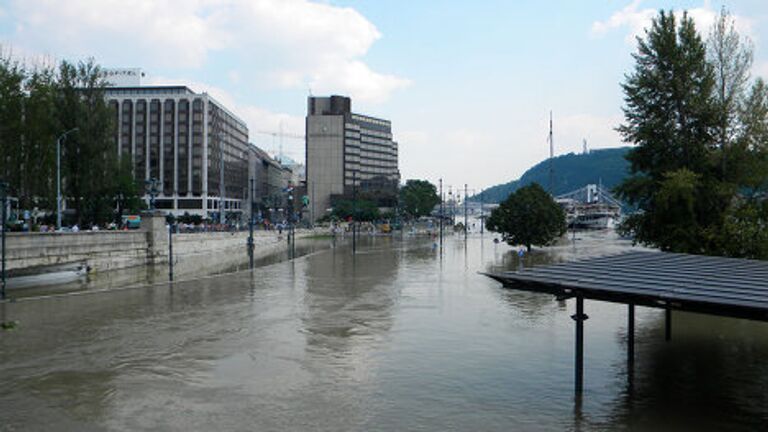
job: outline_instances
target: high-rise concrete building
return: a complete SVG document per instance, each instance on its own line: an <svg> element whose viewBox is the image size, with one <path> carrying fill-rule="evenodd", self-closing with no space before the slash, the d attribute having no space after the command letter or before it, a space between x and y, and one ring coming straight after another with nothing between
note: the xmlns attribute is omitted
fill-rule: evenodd
<svg viewBox="0 0 768 432"><path fill-rule="evenodd" d="M373 200L381 207L395 206L400 178L398 166L398 145L392 138L390 121L351 112L351 98L342 96L325 97L309 97L306 121L306 165L307 193L310 198L309 213L313 221L324 216L337 199L351 199L356 192L361 198Z"/></svg>
<svg viewBox="0 0 768 432"><path fill-rule="evenodd" d="M225 213L236 218L248 207L248 164L249 158L248 129L245 123L206 93L196 93L184 86L169 86L151 87L137 86L133 87L110 87L105 91L108 102L113 108L117 127L115 139L117 155L121 158L130 158L134 176L138 180L155 179L158 183L159 194L156 199L156 207L177 215L187 213L210 217L219 213L220 203L224 203Z"/></svg>

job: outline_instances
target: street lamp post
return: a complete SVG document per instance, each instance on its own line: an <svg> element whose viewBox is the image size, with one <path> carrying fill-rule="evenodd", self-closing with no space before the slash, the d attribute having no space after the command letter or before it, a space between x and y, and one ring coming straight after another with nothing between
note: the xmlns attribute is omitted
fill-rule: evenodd
<svg viewBox="0 0 768 432"><path fill-rule="evenodd" d="M248 248L249 260L251 270L254 266L254 203L255 181L254 177L249 179L250 187L250 197L249 201L250 203L249 226Z"/></svg>
<svg viewBox="0 0 768 432"><path fill-rule="evenodd" d="M465 241L467 240L468 228L467 224L468 224L468 211L467 203L468 205L467 199L468 195L467 184L465 184L464 187L464 203L463 201L464 207L464 237Z"/></svg>
<svg viewBox="0 0 768 432"><path fill-rule="evenodd" d="M7 199L8 183L0 181L0 204L2 205L2 209L0 215L2 219L2 225L0 226L2 241L1 239L2 253L2 267L1 272L2 272L0 292L0 299L4 299L6 295L6 241Z"/></svg>
<svg viewBox="0 0 768 432"><path fill-rule="evenodd" d="M219 187L220 191L219 214L219 224L223 224L225 221L225 200L224 196L225 192L224 175L224 168L225 166L224 161L223 138L223 132L219 131L217 134L219 146L220 160L220 182Z"/></svg>
<svg viewBox="0 0 768 432"><path fill-rule="evenodd" d="M292 187L289 192L291 194L287 197L290 205L290 209L288 221L289 223L289 244L291 252L291 259L295 258L295 222L294 218L295 214L294 209L294 190ZM288 207L288 205L285 206Z"/></svg>
<svg viewBox="0 0 768 432"><path fill-rule="evenodd" d="M352 226L352 246L353 254L356 254L356 236L357 204L357 171L353 171L353 203Z"/></svg>
<svg viewBox="0 0 768 432"><path fill-rule="evenodd" d="M66 137L68 135L79 130L80 129L76 127L66 131L59 136L56 141L57 149L57 217L57 230L60 230L62 225L62 208L61 185L61 169L60 165L61 153L61 143Z"/></svg>
<svg viewBox="0 0 768 432"><path fill-rule="evenodd" d="M440 229L440 243L441 249L443 244L443 228L444 220L443 222L444 216L444 204L443 185L443 181L441 177L439 181L440 197L440 223L439 221L440 226L439 231Z"/></svg>
<svg viewBox="0 0 768 432"><path fill-rule="evenodd" d="M484 233L484 201L483 192L481 192L480 195L480 229L481 237Z"/></svg>

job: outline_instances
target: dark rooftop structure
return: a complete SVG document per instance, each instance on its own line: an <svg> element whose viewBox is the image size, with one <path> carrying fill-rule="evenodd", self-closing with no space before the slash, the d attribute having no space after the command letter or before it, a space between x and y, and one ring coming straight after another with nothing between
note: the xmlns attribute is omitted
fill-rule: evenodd
<svg viewBox="0 0 768 432"><path fill-rule="evenodd" d="M628 304L628 362L632 366L634 354L634 305L666 309L666 339L671 339L671 311L675 310L764 321L768 321L768 262L742 259L646 251L633 251L627 253L514 271L485 274L510 288L552 294L561 299L575 298L577 313L571 317L576 321L576 370L575 381L577 394L582 391L583 351L583 321L588 318L584 311L583 300L588 299Z"/></svg>

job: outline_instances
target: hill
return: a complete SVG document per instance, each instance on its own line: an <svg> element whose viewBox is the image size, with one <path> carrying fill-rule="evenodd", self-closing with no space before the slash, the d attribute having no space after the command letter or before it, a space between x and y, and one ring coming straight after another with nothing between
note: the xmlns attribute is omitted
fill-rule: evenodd
<svg viewBox="0 0 768 432"><path fill-rule="evenodd" d="M554 172L554 195L558 195L572 191L591 183L602 183L604 187L611 189L622 181L628 174L629 165L624 156L631 147L622 147L618 148L592 150L585 154L577 154L571 153L556 157L552 160ZM513 192L519 188L535 182L547 189L549 181L549 161L545 160L526 171L518 180L514 180L504 184L493 186L470 198L470 200L477 201L481 199L487 203L498 203L504 200Z"/></svg>

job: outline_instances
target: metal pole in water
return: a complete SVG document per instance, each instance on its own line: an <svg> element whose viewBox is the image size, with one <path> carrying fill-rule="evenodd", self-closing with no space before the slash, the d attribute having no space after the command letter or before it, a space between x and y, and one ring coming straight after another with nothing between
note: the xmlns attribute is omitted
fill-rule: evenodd
<svg viewBox="0 0 768 432"><path fill-rule="evenodd" d="M352 226L352 235L353 245L352 243L353 254L357 253L356 252L356 227L357 205L357 188L356 171L353 171L353 203Z"/></svg>
<svg viewBox="0 0 768 432"><path fill-rule="evenodd" d="M442 177L439 181L440 189L440 241L440 245L442 248L443 242L443 229L444 207L443 184Z"/></svg>
<svg viewBox="0 0 768 432"><path fill-rule="evenodd" d="M168 236L169 246L169 281L173 281L174 277L174 273L173 268L174 264L173 259L174 261L173 254L173 243L172 236L174 228L174 224L169 224Z"/></svg>
<svg viewBox="0 0 768 432"><path fill-rule="evenodd" d="M628 364L634 364L635 337L635 304L629 304L628 307L627 342Z"/></svg>
<svg viewBox="0 0 768 432"><path fill-rule="evenodd" d="M630 387L633 385L635 346L635 304L628 304L628 311L627 334L627 364L628 380Z"/></svg>
<svg viewBox="0 0 768 432"><path fill-rule="evenodd" d="M575 392L580 395L583 390L583 322L589 317L584 312L583 298L581 294L576 294L576 313L571 318L576 322L575 345Z"/></svg>
<svg viewBox="0 0 768 432"><path fill-rule="evenodd" d="M480 232L482 236L484 232L484 201L483 192L481 192L480 195Z"/></svg>
<svg viewBox="0 0 768 432"><path fill-rule="evenodd" d="M671 314L671 310L668 306L665 310L665 341L670 341L671 339L671 327L672 323L671 322L672 319Z"/></svg>
<svg viewBox="0 0 768 432"><path fill-rule="evenodd" d="M467 201L467 184L465 184L464 193L464 237L465 241L467 240L468 226L468 222Z"/></svg>
<svg viewBox="0 0 768 432"><path fill-rule="evenodd" d="M250 207L249 226L248 249L249 259L249 263L251 270L254 266L254 185L255 179L251 177L250 182Z"/></svg>
<svg viewBox="0 0 768 432"><path fill-rule="evenodd" d="M1 235L2 239L2 284L0 294L0 299L4 299L6 296L6 220L7 184L0 181L0 202L2 206L1 216L2 220L2 224L0 228L2 231Z"/></svg>
<svg viewBox="0 0 768 432"><path fill-rule="evenodd" d="M295 258L295 236L296 238L295 229L295 223L292 223L292 229L291 227L292 233L291 237L292 257L293 258Z"/></svg>

